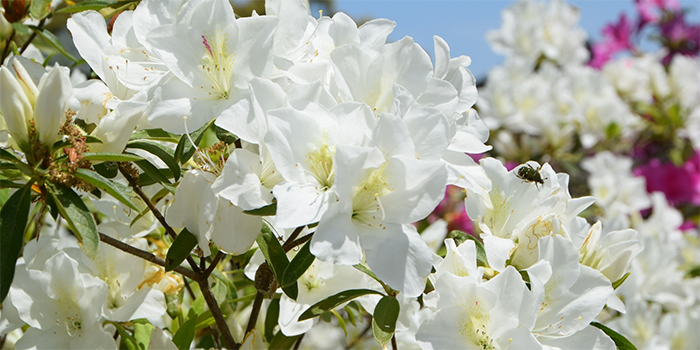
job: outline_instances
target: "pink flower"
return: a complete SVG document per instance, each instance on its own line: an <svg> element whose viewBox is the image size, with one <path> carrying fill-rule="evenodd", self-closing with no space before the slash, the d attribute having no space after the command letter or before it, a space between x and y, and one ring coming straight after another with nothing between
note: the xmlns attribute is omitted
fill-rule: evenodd
<svg viewBox="0 0 700 350"><path fill-rule="evenodd" d="M625 50L631 50L633 47L631 39L633 31L631 24L624 13L622 13L617 23L609 24L604 27L602 31L603 35L603 41L593 45L592 52L592 58L588 65L600 70L604 64L612 58L615 53Z"/></svg>
<svg viewBox="0 0 700 350"><path fill-rule="evenodd" d="M643 176L646 178L647 192L651 193L657 191L663 192L670 204L676 205L683 203L689 203L693 205L700 205L700 151L697 151L686 163L679 167L670 162L662 162L658 159L653 159L645 165L641 166L634 170L634 174L638 176Z"/></svg>
<svg viewBox="0 0 700 350"><path fill-rule="evenodd" d="M635 0L635 7L636 7L640 17L640 28L645 24L649 22L655 22L659 20L659 10L663 11L665 10L674 12L680 9L680 3L676 0Z"/></svg>

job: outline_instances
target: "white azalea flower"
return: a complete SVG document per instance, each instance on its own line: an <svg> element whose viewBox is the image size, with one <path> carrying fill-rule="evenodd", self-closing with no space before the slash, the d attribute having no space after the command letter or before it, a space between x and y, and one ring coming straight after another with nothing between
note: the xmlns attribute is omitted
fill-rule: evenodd
<svg viewBox="0 0 700 350"><path fill-rule="evenodd" d="M346 103L337 106L330 111L316 104L309 104L302 112L289 108L269 112L269 131L265 138L265 143L269 147L271 156L285 181L274 187L274 194L278 201L277 224L285 228L301 226L319 221L331 201L336 200L334 185L336 173L334 162L336 145L350 145L359 146L369 137L376 120L372 113L366 105L355 103Z"/></svg>
<svg viewBox="0 0 700 350"><path fill-rule="evenodd" d="M383 114L374 130L369 147L337 145L335 157L336 175L335 183L338 200L331 204L321 220L312 240L311 252L319 259L345 265L361 263L364 254L368 266L386 283L410 296L418 296L424 289L424 278L429 274L431 258L430 252L413 227L407 224L420 220L429 214L443 197L446 184L446 170L442 162L416 160L412 142L401 120L389 114ZM389 252L385 247L393 247Z"/></svg>
<svg viewBox="0 0 700 350"><path fill-rule="evenodd" d="M47 260L41 270L27 268L22 259L18 261L14 282L11 288L12 301L19 312L20 318L31 327L17 343L16 348L26 348L35 347L40 349L59 348L117 349L116 344L109 333L102 329L101 322L102 309L107 293L107 286L103 281L91 275L79 272L77 261L71 258L64 252L59 251Z"/></svg>
<svg viewBox="0 0 700 350"><path fill-rule="evenodd" d="M588 184L592 194L596 199L596 204L604 210L604 217L610 217L634 214L641 210L648 208L651 204L646 191L645 179L641 177L635 177L632 173L632 159L622 156L617 156L607 151L596 153L598 154L581 162L581 167L589 173Z"/></svg>
<svg viewBox="0 0 700 350"><path fill-rule="evenodd" d="M278 18L271 16L264 16L236 19L228 0L206 0L192 4L188 15L179 17L175 23L162 25L150 31L147 38L149 42L160 55L173 76L155 90L153 103L149 118L152 125L176 133L195 130L207 122L218 117L227 118L241 112L242 104L247 104L250 93L248 84L255 77L267 77L272 69L272 44ZM237 134L237 130L228 130ZM182 116L187 116L183 123Z"/></svg>
<svg viewBox="0 0 700 350"><path fill-rule="evenodd" d="M533 296L516 270L509 266L504 272L483 284L468 278L462 278L449 274L442 275L435 286L438 297L437 312L424 321L417 333L416 338L423 349L513 349L518 348L543 349L530 331L534 325L537 307Z"/></svg>
<svg viewBox="0 0 700 350"><path fill-rule="evenodd" d="M184 175L177 189L174 200L166 214L166 221L175 228L185 227L198 238L199 246L205 257L210 255L209 242L210 238L222 250L228 253L236 255L246 252L254 242L262 227L262 221L260 217L244 214L241 208L233 205L230 201L216 196L212 190L212 186L216 180L216 175L202 170L191 170Z"/></svg>
<svg viewBox="0 0 700 350"><path fill-rule="evenodd" d="M546 345L550 339L557 339L557 346L564 346L564 340L578 332L588 328L591 321L595 319L604 307L608 298L613 292L611 282L599 272L591 268L580 264L579 257L573 242L563 237L554 235L541 238L538 245L540 261L527 269L529 275L533 293L541 305L537 313L537 321L532 331L541 343ZM581 341L580 336L570 339L569 348ZM603 348L615 349L614 345L610 339ZM589 330L592 336L601 330L597 330Z"/></svg>

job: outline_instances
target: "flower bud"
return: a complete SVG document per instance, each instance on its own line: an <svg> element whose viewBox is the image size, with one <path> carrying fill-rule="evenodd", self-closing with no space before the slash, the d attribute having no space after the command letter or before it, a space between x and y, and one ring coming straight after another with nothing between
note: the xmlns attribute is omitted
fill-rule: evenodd
<svg viewBox="0 0 700 350"><path fill-rule="evenodd" d="M11 23L18 22L24 18L27 14L29 5L28 1L24 0L2 0L1 2L3 7L5 10L4 17Z"/></svg>
<svg viewBox="0 0 700 350"><path fill-rule="evenodd" d="M65 115L67 104L72 94L72 87L67 72L63 72L60 66L57 63L47 74L42 80L39 85L39 91L34 110L34 120L39 140L41 143L50 147L54 142L58 140L58 133L61 125L65 120Z"/></svg>
<svg viewBox="0 0 700 350"><path fill-rule="evenodd" d="M28 144L28 130L27 125L33 114L31 105L27 99L20 84L8 68L2 66L0 69L0 112L5 120L8 130L17 144L21 147Z"/></svg>

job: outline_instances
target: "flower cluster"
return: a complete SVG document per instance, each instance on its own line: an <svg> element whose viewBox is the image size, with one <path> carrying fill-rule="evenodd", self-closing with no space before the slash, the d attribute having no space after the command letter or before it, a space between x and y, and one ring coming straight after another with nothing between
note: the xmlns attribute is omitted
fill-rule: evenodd
<svg viewBox="0 0 700 350"><path fill-rule="evenodd" d="M0 340L21 348L273 348L370 347L500 349L614 349L626 343L661 344L666 335L676 344L691 346L699 301L692 273L700 261L696 241L680 230L698 231L691 216L681 229L685 207L696 208L699 196L654 183L653 176L675 177L682 172L693 186L699 186L697 117L699 62L675 55L668 70L652 54L609 62L600 70L590 67L585 34L576 24L579 11L563 2L520 1L503 12L503 28L488 35L496 50L508 56L505 64L492 70L479 96L468 56L452 57L447 42L435 35L432 55L408 37L389 42L395 23L381 18L359 25L344 13L314 16L305 0L270 0L249 16L239 16L228 0L93 2L51 6L49 2L19 0L2 4L0 88L1 195ZM73 57L44 26L70 12L65 25L81 57ZM73 67L52 66L31 43L37 35L75 63ZM645 321L661 330L647 338L629 318L651 314ZM664 264L651 263L664 255Z"/></svg>

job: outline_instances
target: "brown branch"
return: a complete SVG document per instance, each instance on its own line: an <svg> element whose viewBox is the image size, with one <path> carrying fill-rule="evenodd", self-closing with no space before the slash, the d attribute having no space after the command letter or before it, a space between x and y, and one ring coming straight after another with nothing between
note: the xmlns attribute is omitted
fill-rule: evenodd
<svg viewBox="0 0 700 350"><path fill-rule="evenodd" d="M198 282L203 295L215 320L217 327L221 333L223 337L226 344L227 348L232 349L236 348L237 344L232 335L224 317L212 292L208 283L208 279L204 279Z"/></svg>
<svg viewBox="0 0 700 350"><path fill-rule="evenodd" d="M245 335L249 334L255 327L259 313L261 309L262 303L265 295L258 291L255 298L252 308L250 318L246 328Z"/></svg>
<svg viewBox="0 0 700 350"><path fill-rule="evenodd" d="M165 267L165 261L153 254L122 242L103 233L99 233L100 239L103 242L123 251L158 265ZM195 281L199 281L200 277L198 274L188 269L181 266L178 266L173 270Z"/></svg>
<svg viewBox="0 0 700 350"><path fill-rule="evenodd" d="M16 33L14 29L13 29L9 37L7 38L5 47L2 53L2 57L0 57L0 63L4 61L7 56L9 52L10 45Z"/></svg>
<svg viewBox="0 0 700 350"><path fill-rule="evenodd" d="M287 252L292 248L291 245L305 227L306 226L300 226L295 229L282 247L286 250L284 251Z"/></svg>
<svg viewBox="0 0 700 350"><path fill-rule="evenodd" d="M210 265L204 272L205 279L206 278L208 278L216 267L220 260L224 257L225 253L223 253L220 249Z"/></svg>
<svg viewBox="0 0 700 350"><path fill-rule="evenodd" d="M285 245L285 252L287 252L292 249L305 243L310 240L313 236L313 233L312 233L298 239L295 241L290 243L288 248L286 242Z"/></svg>
<svg viewBox="0 0 700 350"><path fill-rule="evenodd" d="M27 40L22 46L19 51L20 55L21 54L26 50L36 36L38 32L34 31L33 32ZM39 30L43 30L43 27L46 20L46 17L39 22L37 28L38 26Z"/></svg>
<svg viewBox="0 0 700 350"><path fill-rule="evenodd" d="M119 165L119 170L121 173L127 180L133 189L144 202L164 228L168 234L174 239L178 236L169 224L168 224L163 216L147 195L142 190L137 178L135 178L130 172L131 163L121 162ZM188 255L187 260L194 272L201 272L195 261Z"/></svg>

